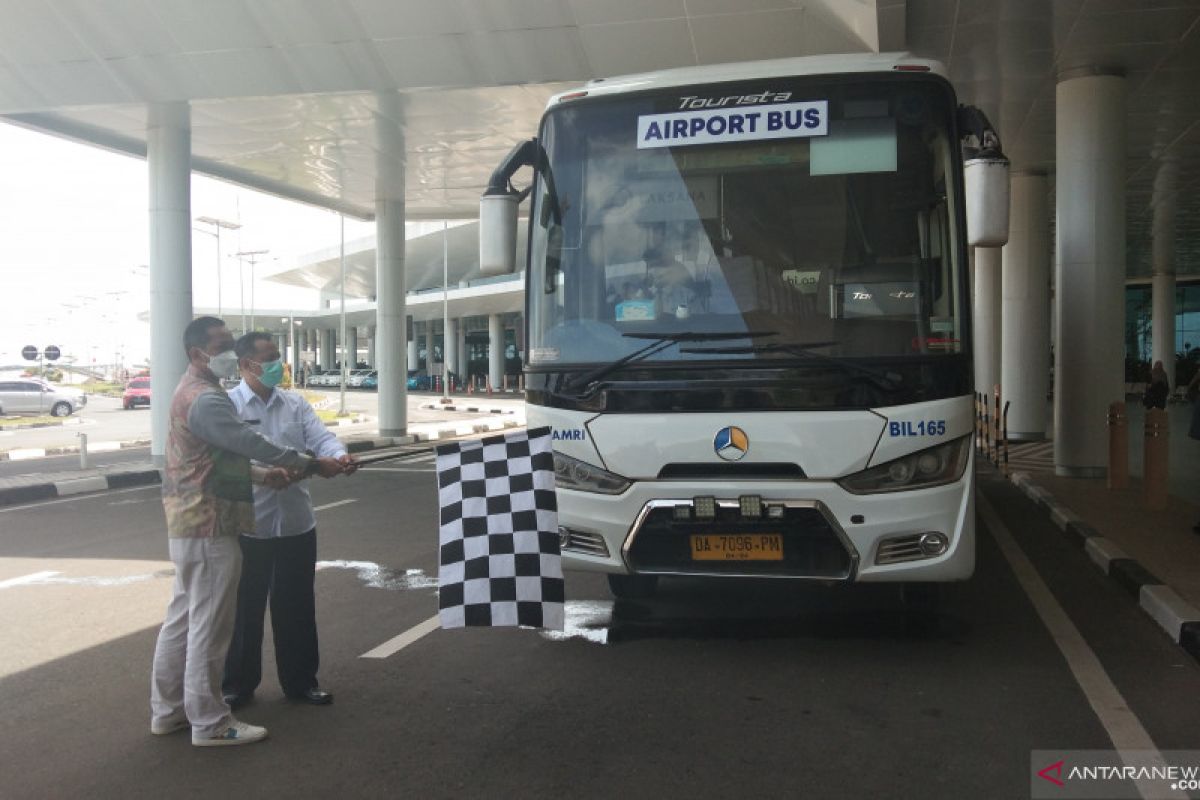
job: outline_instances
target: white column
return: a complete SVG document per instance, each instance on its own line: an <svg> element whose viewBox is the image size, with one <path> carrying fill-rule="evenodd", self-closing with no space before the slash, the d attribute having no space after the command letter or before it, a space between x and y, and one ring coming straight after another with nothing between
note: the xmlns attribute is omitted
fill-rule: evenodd
<svg viewBox="0 0 1200 800"><path fill-rule="evenodd" d="M380 93L375 96L378 107L375 118L376 146L376 286L378 341L379 429L382 436L405 436L407 425L407 395L404 345L406 333L405 262L405 145L401 126L403 111L401 98L395 93Z"/></svg>
<svg viewBox="0 0 1200 800"><path fill-rule="evenodd" d="M369 326L367 330L367 364L372 369L376 369L376 334L377 330L375 326Z"/></svg>
<svg viewBox="0 0 1200 800"><path fill-rule="evenodd" d="M1175 388L1176 344L1176 276L1174 260L1174 241L1176 221L1176 191L1178 166L1176 162L1168 161L1160 165L1155 182L1153 201L1152 250L1153 273L1152 278L1152 362L1161 361L1168 375L1171 386Z"/></svg>
<svg viewBox="0 0 1200 800"><path fill-rule="evenodd" d="M502 317L498 314L491 314L489 318L489 343L488 347L489 361L489 379L493 390L499 390L502 386L504 367L504 330Z"/></svg>
<svg viewBox="0 0 1200 800"><path fill-rule="evenodd" d="M1045 437L1050 346L1050 273L1051 251L1048 202L1048 178L1043 174L1023 173L1012 176L1009 242L1003 249L1002 287L1003 301L1002 315L1001 382L1005 400L1011 403L1008 418L1008 434L1010 439L1021 441L1041 440Z"/></svg>
<svg viewBox="0 0 1200 800"><path fill-rule="evenodd" d="M976 391L985 393L990 399L1001 378L1001 325L1002 293L1001 276L1002 268L1001 249L976 247L974 251L973 320L975 377Z"/></svg>
<svg viewBox="0 0 1200 800"><path fill-rule="evenodd" d="M431 319L425 323L426 374L430 376L434 376L434 348L435 344L434 323Z"/></svg>
<svg viewBox="0 0 1200 800"><path fill-rule="evenodd" d="M456 322L456 345L455 350L457 359L460 363L460 369L457 370L465 388L468 379L469 355L466 345L466 318L459 318Z"/></svg>
<svg viewBox="0 0 1200 800"><path fill-rule="evenodd" d="M1072 477L1103 477L1107 469L1107 410L1110 403L1124 399L1125 163L1125 79L1111 75L1088 74L1061 78L1056 90L1056 299L1054 423L1056 474Z"/></svg>
<svg viewBox="0 0 1200 800"><path fill-rule="evenodd" d="M149 195L151 362L153 371L151 411L151 456L156 465L164 463L171 397L188 364L182 341L183 330L192 319L190 176L190 109L187 103L151 104L148 109L147 152Z"/></svg>
<svg viewBox="0 0 1200 800"><path fill-rule="evenodd" d="M408 354L408 366L409 370L419 370L419 349L417 341L415 337L407 342Z"/></svg>
<svg viewBox="0 0 1200 800"><path fill-rule="evenodd" d="M443 334L443 356L445 368L449 372L461 373L458 367L458 354L456 346L457 340L457 320L451 319L446 319L444 323Z"/></svg>
<svg viewBox="0 0 1200 800"><path fill-rule="evenodd" d="M358 359L357 355L358 349L358 328L355 326L347 326L347 339L345 345L347 356L348 369L355 369Z"/></svg>
<svg viewBox="0 0 1200 800"><path fill-rule="evenodd" d="M335 354L336 348L336 331L332 329L322 329L320 333L320 352L321 368L326 371L335 369L336 356Z"/></svg>

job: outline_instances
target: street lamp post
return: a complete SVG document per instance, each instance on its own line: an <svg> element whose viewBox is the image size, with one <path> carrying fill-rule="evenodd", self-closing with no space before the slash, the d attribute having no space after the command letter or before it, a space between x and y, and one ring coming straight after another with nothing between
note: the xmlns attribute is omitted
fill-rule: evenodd
<svg viewBox="0 0 1200 800"><path fill-rule="evenodd" d="M263 250L245 251L241 251L236 254L239 259L239 265L241 265L243 257L250 261L251 269L251 275L250 290L251 294L250 305L250 328L246 329L246 324L244 304L243 299L243 333L247 332L255 327L254 296L254 289L255 267L259 256L267 254L270 250L262 249Z"/></svg>
<svg viewBox="0 0 1200 800"><path fill-rule="evenodd" d="M442 405L451 403L449 396L449 362L447 358L451 333L451 328L448 307L448 221L443 219L443 358ZM461 359L460 355L456 354L456 359Z"/></svg>
<svg viewBox="0 0 1200 800"><path fill-rule="evenodd" d="M348 375L346 354L347 350L347 331L345 304L345 282L346 274L345 251L345 219L343 214L339 214L340 226L340 311L341 369L339 412L339 416L345 416L347 412L345 400ZM355 342L355 353L357 345Z"/></svg>
<svg viewBox="0 0 1200 800"><path fill-rule="evenodd" d="M222 229L236 230L242 227L239 223L232 222L209 216L197 217L195 221L206 225L213 226L214 231L209 231L197 228L197 230L216 237L216 255L218 300L218 318L223 314L222 291L221 258L221 249L220 238Z"/></svg>

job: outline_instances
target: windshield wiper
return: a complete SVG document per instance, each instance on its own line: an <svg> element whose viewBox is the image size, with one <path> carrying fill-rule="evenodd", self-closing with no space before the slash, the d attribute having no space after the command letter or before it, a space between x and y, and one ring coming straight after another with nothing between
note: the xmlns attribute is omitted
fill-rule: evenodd
<svg viewBox="0 0 1200 800"><path fill-rule="evenodd" d="M743 347L681 348L680 353L699 354L745 354L782 353L832 364L873 379L882 384L884 389L897 390L903 379L902 375L890 372L883 372L847 359L814 352L813 348L834 345L836 341L806 343L802 345L782 343L776 343Z"/></svg>
<svg viewBox="0 0 1200 800"><path fill-rule="evenodd" d="M603 365L571 380L563 388L567 391L573 391L586 386L615 371L631 363L644 360L682 342L720 341L759 338L778 334L774 331L750 331L748 332L691 332L665 333L642 333L630 332L622 335L626 338L651 340L649 344L612 362ZM693 352L682 348L680 352Z"/></svg>

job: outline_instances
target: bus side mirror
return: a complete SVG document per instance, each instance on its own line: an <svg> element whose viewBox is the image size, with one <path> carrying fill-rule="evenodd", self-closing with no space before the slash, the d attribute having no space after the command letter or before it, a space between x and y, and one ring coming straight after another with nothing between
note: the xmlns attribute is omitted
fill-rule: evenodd
<svg viewBox="0 0 1200 800"><path fill-rule="evenodd" d="M516 264L517 224L520 195L512 192L484 194L480 200L479 235L480 257L480 271L485 276L491 276L514 273Z"/></svg>
<svg viewBox="0 0 1200 800"><path fill-rule="evenodd" d="M1009 160L1001 156L971 158L964 162L964 175L967 239L971 247L998 247L1007 243L1009 232Z"/></svg>

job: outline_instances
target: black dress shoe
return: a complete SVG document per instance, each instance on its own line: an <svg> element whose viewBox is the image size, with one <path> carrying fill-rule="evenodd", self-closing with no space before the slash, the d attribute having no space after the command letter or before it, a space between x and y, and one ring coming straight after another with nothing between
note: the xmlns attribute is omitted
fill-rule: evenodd
<svg viewBox="0 0 1200 800"><path fill-rule="evenodd" d="M252 702L254 698L254 692L248 694L226 693L222 697L231 710L235 710L245 706Z"/></svg>
<svg viewBox="0 0 1200 800"><path fill-rule="evenodd" d="M327 705L333 703L333 695L330 693L315 687L299 694L291 694L287 695L290 700L315 705Z"/></svg>

